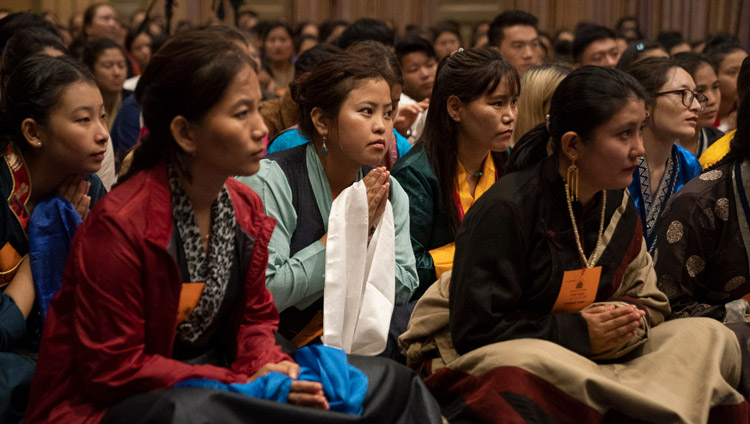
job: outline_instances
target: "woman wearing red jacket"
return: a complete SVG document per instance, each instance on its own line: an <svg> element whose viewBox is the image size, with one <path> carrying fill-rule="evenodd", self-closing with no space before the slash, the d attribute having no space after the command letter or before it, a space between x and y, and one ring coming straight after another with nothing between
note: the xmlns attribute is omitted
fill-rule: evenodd
<svg viewBox="0 0 750 424"><path fill-rule="evenodd" d="M258 170L267 131L257 107L261 96L253 61L231 41L212 33L196 32L172 39L143 74L137 95L150 133L136 153L129 178L105 198L73 240L63 280L63 287L51 306L25 422L96 422L114 405L136 395L170 387L189 378L206 378L225 383L245 383L273 370L296 378L299 368L273 341L279 315L264 284L268 242L275 222L264 215L259 196L231 178L235 175L251 175ZM319 383L294 380L287 401L325 409L329 408Z"/></svg>

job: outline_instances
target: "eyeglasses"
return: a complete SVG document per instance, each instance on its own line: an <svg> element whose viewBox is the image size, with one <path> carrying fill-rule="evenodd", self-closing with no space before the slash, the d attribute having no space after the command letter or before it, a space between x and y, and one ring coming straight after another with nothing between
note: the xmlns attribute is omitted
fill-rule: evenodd
<svg viewBox="0 0 750 424"><path fill-rule="evenodd" d="M676 90L661 92L656 93L656 96L671 94L680 94L682 98L682 104L686 107L690 108L692 104L694 99L697 99L700 106L700 111L705 110L708 100L707 96L701 94L695 93L689 89L679 89L681 90Z"/></svg>

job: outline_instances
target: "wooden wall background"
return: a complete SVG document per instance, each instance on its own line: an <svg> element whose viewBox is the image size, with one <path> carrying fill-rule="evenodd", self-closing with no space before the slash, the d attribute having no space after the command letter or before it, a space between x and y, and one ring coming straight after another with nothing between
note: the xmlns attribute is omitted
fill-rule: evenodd
<svg viewBox="0 0 750 424"><path fill-rule="evenodd" d="M319 22L334 18L352 21L363 16L392 21L400 31L408 24L427 26L443 19L453 19L462 24L463 32L467 35L473 22L491 19L504 10L519 8L535 15L540 19L540 30L552 33L557 29L571 29L582 20L613 26L620 16L633 15L639 20L644 36L652 38L661 30L679 29L689 40L698 40L715 31L727 31L737 36L746 48L750 48L750 0L246 0L243 7L257 11L264 18L279 18L293 23L304 20ZM82 11L96 0L1 0L0 5L16 11L24 10L39 11L48 10L57 14L61 22L65 24L71 15ZM233 22L233 12L227 0L176 0L173 23L186 18L196 23L204 23L213 19L212 6L220 1L225 2L226 22ZM133 11L146 7L151 0L110 0L113 5L123 17L127 18ZM155 9L163 14L165 0L158 0Z"/></svg>

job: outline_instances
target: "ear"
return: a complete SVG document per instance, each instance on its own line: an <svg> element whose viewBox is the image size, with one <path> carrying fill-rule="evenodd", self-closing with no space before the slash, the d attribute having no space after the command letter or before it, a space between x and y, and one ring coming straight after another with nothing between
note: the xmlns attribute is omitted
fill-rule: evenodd
<svg viewBox="0 0 750 424"><path fill-rule="evenodd" d="M174 117L170 125L170 131L176 142L184 152L191 156L195 155L197 151L197 146L191 125L187 119L180 115Z"/></svg>
<svg viewBox="0 0 750 424"><path fill-rule="evenodd" d="M43 147L42 137L43 129L33 118L27 118L22 121L21 126L22 133L24 137L31 147L35 148L39 148Z"/></svg>
<svg viewBox="0 0 750 424"><path fill-rule="evenodd" d="M572 162L580 158L579 150L581 146L581 140L577 133L572 131L570 131L563 134L561 138L561 152L568 160Z"/></svg>
<svg viewBox="0 0 750 424"><path fill-rule="evenodd" d="M324 111L318 107L314 107L310 113L311 119L314 126L318 134L322 136L327 136L330 130L331 124L329 119L325 115Z"/></svg>
<svg viewBox="0 0 750 424"><path fill-rule="evenodd" d="M461 122L461 117L460 115L462 103L460 99L456 95L451 95L447 100L446 108L449 115L455 122Z"/></svg>

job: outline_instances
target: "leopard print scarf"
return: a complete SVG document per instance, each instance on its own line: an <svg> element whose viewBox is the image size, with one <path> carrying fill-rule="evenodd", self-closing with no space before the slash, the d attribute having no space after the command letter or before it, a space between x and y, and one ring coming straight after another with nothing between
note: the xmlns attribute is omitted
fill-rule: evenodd
<svg viewBox="0 0 750 424"><path fill-rule="evenodd" d="M219 310L225 295L235 249L235 230L236 220L231 200L225 185L211 206L211 225L208 252L203 250L200 231L196 221L191 201L180 185L177 171L170 166L168 172L172 203L172 214L174 223L182 242L191 282L206 282L201 296L195 308L184 322L177 326L177 335L182 341L195 342L212 323Z"/></svg>

